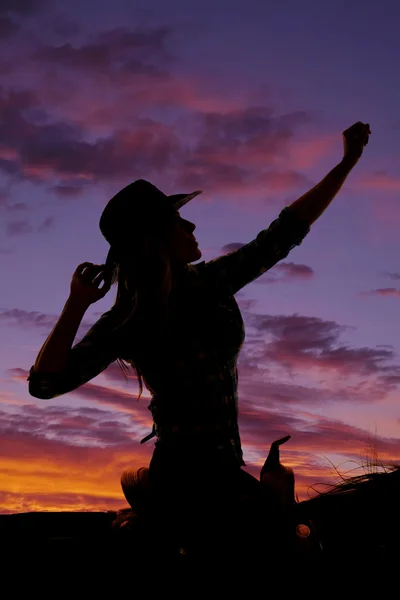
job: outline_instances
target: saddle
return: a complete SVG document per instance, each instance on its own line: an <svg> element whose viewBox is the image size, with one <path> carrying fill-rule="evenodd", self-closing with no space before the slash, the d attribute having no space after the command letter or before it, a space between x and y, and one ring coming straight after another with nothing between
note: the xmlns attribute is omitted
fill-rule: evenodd
<svg viewBox="0 0 400 600"><path fill-rule="evenodd" d="M311 521L301 513L295 498L295 478L293 469L282 464L280 460L280 446L288 441L291 436L287 436L272 442L267 458L260 471L260 481L269 511L275 506L280 515L280 531L272 533L270 530L263 534L259 531L254 531L253 538L261 548L267 546L277 534L281 539L279 546L286 548L296 561L310 563L320 559L322 555L322 547L317 533ZM123 534L147 537L152 534L146 522L143 509L146 495L146 488L148 480L148 467L126 470L121 478L122 489L131 506L118 511L113 524L113 529ZM233 528L246 520L244 512L250 509L245 499L241 507L239 503L239 513L237 517L237 523L233 523ZM187 549L178 543L177 550L183 557L188 555ZM241 540L239 535L236 543L241 544ZM270 540L262 538L270 535ZM265 516L270 519L270 514Z"/></svg>

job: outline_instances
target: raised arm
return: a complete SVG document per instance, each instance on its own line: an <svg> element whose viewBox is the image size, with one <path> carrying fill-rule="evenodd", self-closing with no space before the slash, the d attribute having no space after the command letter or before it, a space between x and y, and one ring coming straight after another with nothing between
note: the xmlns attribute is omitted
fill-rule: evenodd
<svg viewBox="0 0 400 600"><path fill-rule="evenodd" d="M340 163L329 172L324 179L309 191L284 209L268 228L260 232L254 240L235 251L205 263L203 268L207 276L218 285L220 289L232 294L236 293L247 284L256 279L288 255L295 246L300 244L309 231L310 227L329 205L341 188L348 175L361 156L370 134L369 125L358 122L343 132L344 146L344 155Z"/></svg>
<svg viewBox="0 0 400 600"><path fill-rule="evenodd" d="M365 124L358 122L343 132L344 151L344 155L342 159L319 183L289 206L290 211L298 218L306 222L310 225L316 221L330 204L340 190L350 172L357 163L362 154L364 146L368 143L370 132L369 124Z"/></svg>
<svg viewBox="0 0 400 600"><path fill-rule="evenodd" d="M34 365L31 369L29 379L29 392L32 396L43 399L49 399L75 388L92 378L100 372L114 360L115 349L113 349L107 332L111 330L111 324L110 319L112 311L107 312L92 328L79 344L72 347L77 332L87 308L106 294L110 286L104 280L104 267L83 262L76 270L72 278L70 294L59 319L40 350ZM104 281L102 287L98 286Z"/></svg>

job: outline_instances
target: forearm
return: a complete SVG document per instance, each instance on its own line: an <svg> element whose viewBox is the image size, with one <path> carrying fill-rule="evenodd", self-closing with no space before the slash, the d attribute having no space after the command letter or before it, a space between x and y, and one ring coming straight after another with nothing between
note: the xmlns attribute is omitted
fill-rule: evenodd
<svg viewBox="0 0 400 600"><path fill-rule="evenodd" d="M355 165L354 161L343 158L341 162L337 165L314 187L305 194L291 204L289 208L300 220L304 221L310 225L316 221L326 209L340 190L350 172Z"/></svg>
<svg viewBox="0 0 400 600"><path fill-rule="evenodd" d="M44 373L54 373L61 372L67 368L68 360L68 356L80 325L88 306L68 298L63 310L56 324L40 350L34 365L34 371Z"/></svg>

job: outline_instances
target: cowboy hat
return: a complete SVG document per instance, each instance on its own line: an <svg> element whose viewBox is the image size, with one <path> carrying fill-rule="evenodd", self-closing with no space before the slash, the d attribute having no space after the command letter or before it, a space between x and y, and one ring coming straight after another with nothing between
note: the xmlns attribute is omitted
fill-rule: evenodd
<svg viewBox="0 0 400 600"><path fill-rule="evenodd" d="M112 249L124 235L124 231L129 234L132 230L132 222L139 221L138 233L146 230L146 226L154 228L161 227L167 218L195 197L200 194L200 190L187 194L180 194L166 195L150 182L142 179L133 182L125 187L109 200L100 218L99 227L104 237L110 245L110 249L106 263L116 262Z"/></svg>

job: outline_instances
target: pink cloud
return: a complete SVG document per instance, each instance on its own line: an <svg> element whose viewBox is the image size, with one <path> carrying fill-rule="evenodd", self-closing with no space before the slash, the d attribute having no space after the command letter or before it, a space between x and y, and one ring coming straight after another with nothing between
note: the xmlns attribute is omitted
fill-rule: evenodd
<svg viewBox="0 0 400 600"><path fill-rule="evenodd" d="M18 157L18 153L15 148L11 148L2 146L4 147L0 147L0 159L7 160L5 161L16 160Z"/></svg>
<svg viewBox="0 0 400 600"><path fill-rule="evenodd" d="M260 284L291 281L291 280L306 279L312 278L315 274L313 269L307 265L290 262L281 262L274 266L274 270L265 274L255 282ZM223 246L221 250L222 254L227 254L235 251L243 247L246 244L234 242Z"/></svg>
<svg viewBox="0 0 400 600"><path fill-rule="evenodd" d="M287 161L293 169L308 169L313 167L326 157L334 154L335 150L340 148L341 138L340 132L336 133L330 134L321 134L314 138L303 140L294 139L291 145L288 156ZM337 157L341 157L339 153Z"/></svg>
<svg viewBox="0 0 400 600"><path fill-rule="evenodd" d="M1 109L7 117L1 133L6 155L0 167L15 180L24 179L48 186L49 190L64 198L80 195L88 184L117 185L123 180L141 176L165 178L183 188L199 187L235 198L264 200L311 187L311 182L295 169L309 166L331 148L331 137L301 141L296 139L297 130L312 120L312 116L303 110L280 115L271 106L246 106L245 100L229 95L216 97L205 83L193 77L189 79L173 73L174 59L170 47L174 31L166 26L131 31L121 28L95 34L80 42L26 47L23 61L32 67L28 90L3 94ZM160 115L160 108L168 117L168 125L156 119L140 118L142 109ZM74 93L79 78L85 78L79 94ZM8 77L7 84L12 91L13 80Z"/></svg>
<svg viewBox="0 0 400 600"><path fill-rule="evenodd" d="M364 292L360 294L365 296L365 295L369 296L374 295L383 296L400 297L400 291L396 288L379 288L377 289Z"/></svg>
<svg viewBox="0 0 400 600"><path fill-rule="evenodd" d="M310 183L303 175L292 170L275 168L275 157L290 145L295 129L309 117L302 113L278 115L266 107L252 107L220 113L203 113L190 116L199 133L197 139L191 140L182 135L178 125L167 125L152 119L135 116L124 129L116 129L94 140L88 140L87 123L80 125L75 122L56 119L45 111L36 95L30 92L11 92L2 96L1 107L7 117L3 126L2 136L9 148L17 152L17 158L2 159L0 166L15 179L26 179L38 184L45 184L64 197L70 193L76 196L87 184L119 185L121 181L144 176L151 179L161 172L178 186L184 188L210 189L214 193L224 193L233 197L266 198L308 187ZM258 167L253 159L260 151L263 156L262 167ZM39 106L43 113L39 121L33 117Z"/></svg>
<svg viewBox="0 0 400 600"><path fill-rule="evenodd" d="M304 264L299 264L291 262L282 262L274 266L273 270L268 272L256 282L261 284L268 283L266 284L281 282L286 282L296 280L309 280L315 275L314 270L310 267Z"/></svg>
<svg viewBox="0 0 400 600"><path fill-rule="evenodd" d="M379 371L384 361L391 360L395 357L394 352L386 349L378 348L350 348L339 343L339 335L347 328L332 321L327 321L314 317L308 317L295 314L291 315L254 315L249 315L250 323L259 333L263 332L269 336L271 341L268 345L268 354L283 361L314 364L320 363L323 367L336 369L340 368L352 370L359 369L363 373Z"/></svg>
<svg viewBox="0 0 400 600"><path fill-rule="evenodd" d="M357 186L361 188L373 191L388 192L392 192L396 193L400 191L400 178L394 175L392 175L384 171L380 171L370 174L365 174L359 177L357 181Z"/></svg>

